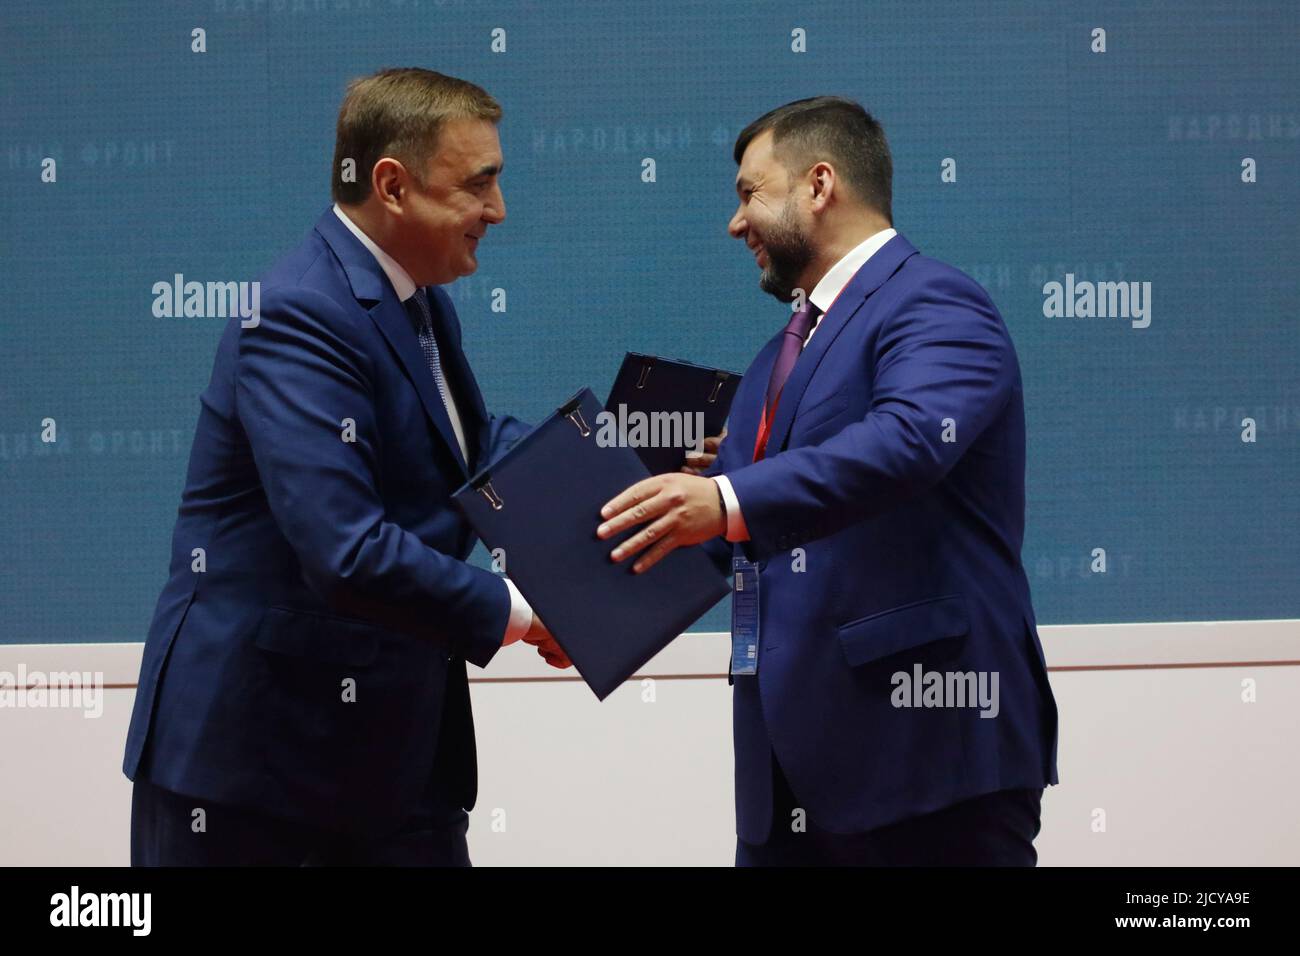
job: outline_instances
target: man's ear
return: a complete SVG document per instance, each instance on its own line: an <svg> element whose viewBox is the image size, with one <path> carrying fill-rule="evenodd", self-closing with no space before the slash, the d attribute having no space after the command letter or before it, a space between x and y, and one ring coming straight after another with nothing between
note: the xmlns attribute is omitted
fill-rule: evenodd
<svg viewBox="0 0 1300 956"><path fill-rule="evenodd" d="M814 210L820 211L829 201L835 190L836 180L834 169L828 162L818 162L810 171L811 205Z"/></svg>
<svg viewBox="0 0 1300 956"><path fill-rule="evenodd" d="M372 171L372 194L387 208L392 212L400 215L409 187L409 175L401 162L391 157L383 157L376 162Z"/></svg>

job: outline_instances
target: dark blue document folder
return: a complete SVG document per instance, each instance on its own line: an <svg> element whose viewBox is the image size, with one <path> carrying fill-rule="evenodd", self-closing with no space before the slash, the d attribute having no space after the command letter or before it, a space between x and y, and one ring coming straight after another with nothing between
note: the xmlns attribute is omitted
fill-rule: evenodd
<svg viewBox="0 0 1300 956"><path fill-rule="evenodd" d="M719 434L726 421L732 401L742 378L740 374L693 364L688 362L629 352L625 357L606 403L606 409L622 418L620 405L627 413L654 414L703 415L703 433L698 439ZM686 447L661 444L657 446L643 445L635 450L652 475L680 470L685 462Z"/></svg>
<svg viewBox="0 0 1300 956"><path fill-rule="evenodd" d="M641 530L639 526L607 540L596 538L600 507L626 488L650 475L632 448L601 442L613 429L600 430L601 405L589 389L584 389L455 493L455 499L490 551L503 551L505 571L544 622L598 698L603 699L729 592L728 582L699 547L679 548L642 575L632 573L633 558L614 564L608 556L617 544Z"/></svg>

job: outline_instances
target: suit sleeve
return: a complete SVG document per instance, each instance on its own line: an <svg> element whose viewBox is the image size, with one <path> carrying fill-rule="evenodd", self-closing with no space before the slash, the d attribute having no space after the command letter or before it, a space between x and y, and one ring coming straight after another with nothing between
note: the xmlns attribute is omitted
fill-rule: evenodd
<svg viewBox="0 0 1300 956"><path fill-rule="evenodd" d="M1016 368L1009 337L986 293L974 282L956 271L926 282L907 294L884 324L877 339L871 408L864 420L853 422L820 444L787 450L727 473L751 534L745 550L757 559L834 533L880 513L940 482L1011 398Z"/></svg>
<svg viewBox="0 0 1300 956"><path fill-rule="evenodd" d="M501 643L511 606L507 586L499 577L430 548L417 537L387 519L377 486L377 456L380 428L374 412L372 360L360 346L352 321L333 300L308 289L273 290L265 294L260 324L240 330L236 376L236 404L273 517L300 560L307 583L330 606L344 614L373 620L387 627L440 640L483 667ZM345 421L355 424L345 435Z"/></svg>
<svg viewBox="0 0 1300 956"><path fill-rule="evenodd" d="M717 456L711 466L703 473L705 477L711 478L724 474L729 470L740 465L742 458L739 447L740 443L729 431L719 445ZM718 568L727 576L732 575L732 561L734 554L734 546L723 537L718 536L701 543L701 547Z"/></svg>

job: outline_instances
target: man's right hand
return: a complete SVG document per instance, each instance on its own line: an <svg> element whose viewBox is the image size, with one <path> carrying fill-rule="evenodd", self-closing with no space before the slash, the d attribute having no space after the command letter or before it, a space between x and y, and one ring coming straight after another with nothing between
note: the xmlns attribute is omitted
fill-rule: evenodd
<svg viewBox="0 0 1300 956"><path fill-rule="evenodd" d="M561 669L572 667L572 663L536 613L534 613L532 624L523 638L524 641L535 646L540 654L551 666Z"/></svg>

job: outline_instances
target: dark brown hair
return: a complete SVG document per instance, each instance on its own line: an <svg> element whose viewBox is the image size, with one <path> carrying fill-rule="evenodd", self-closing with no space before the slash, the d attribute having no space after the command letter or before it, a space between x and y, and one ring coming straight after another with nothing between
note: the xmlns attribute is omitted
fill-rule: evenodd
<svg viewBox="0 0 1300 956"><path fill-rule="evenodd" d="M887 141L881 125L858 103L840 97L821 96L794 101L774 109L751 123L739 135L734 146L734 160L739 164L749 143L767 130L772 130L774 154L792 177L802 174L817 162L828 161L853 194L892 224L892 162Z"/></svg>

